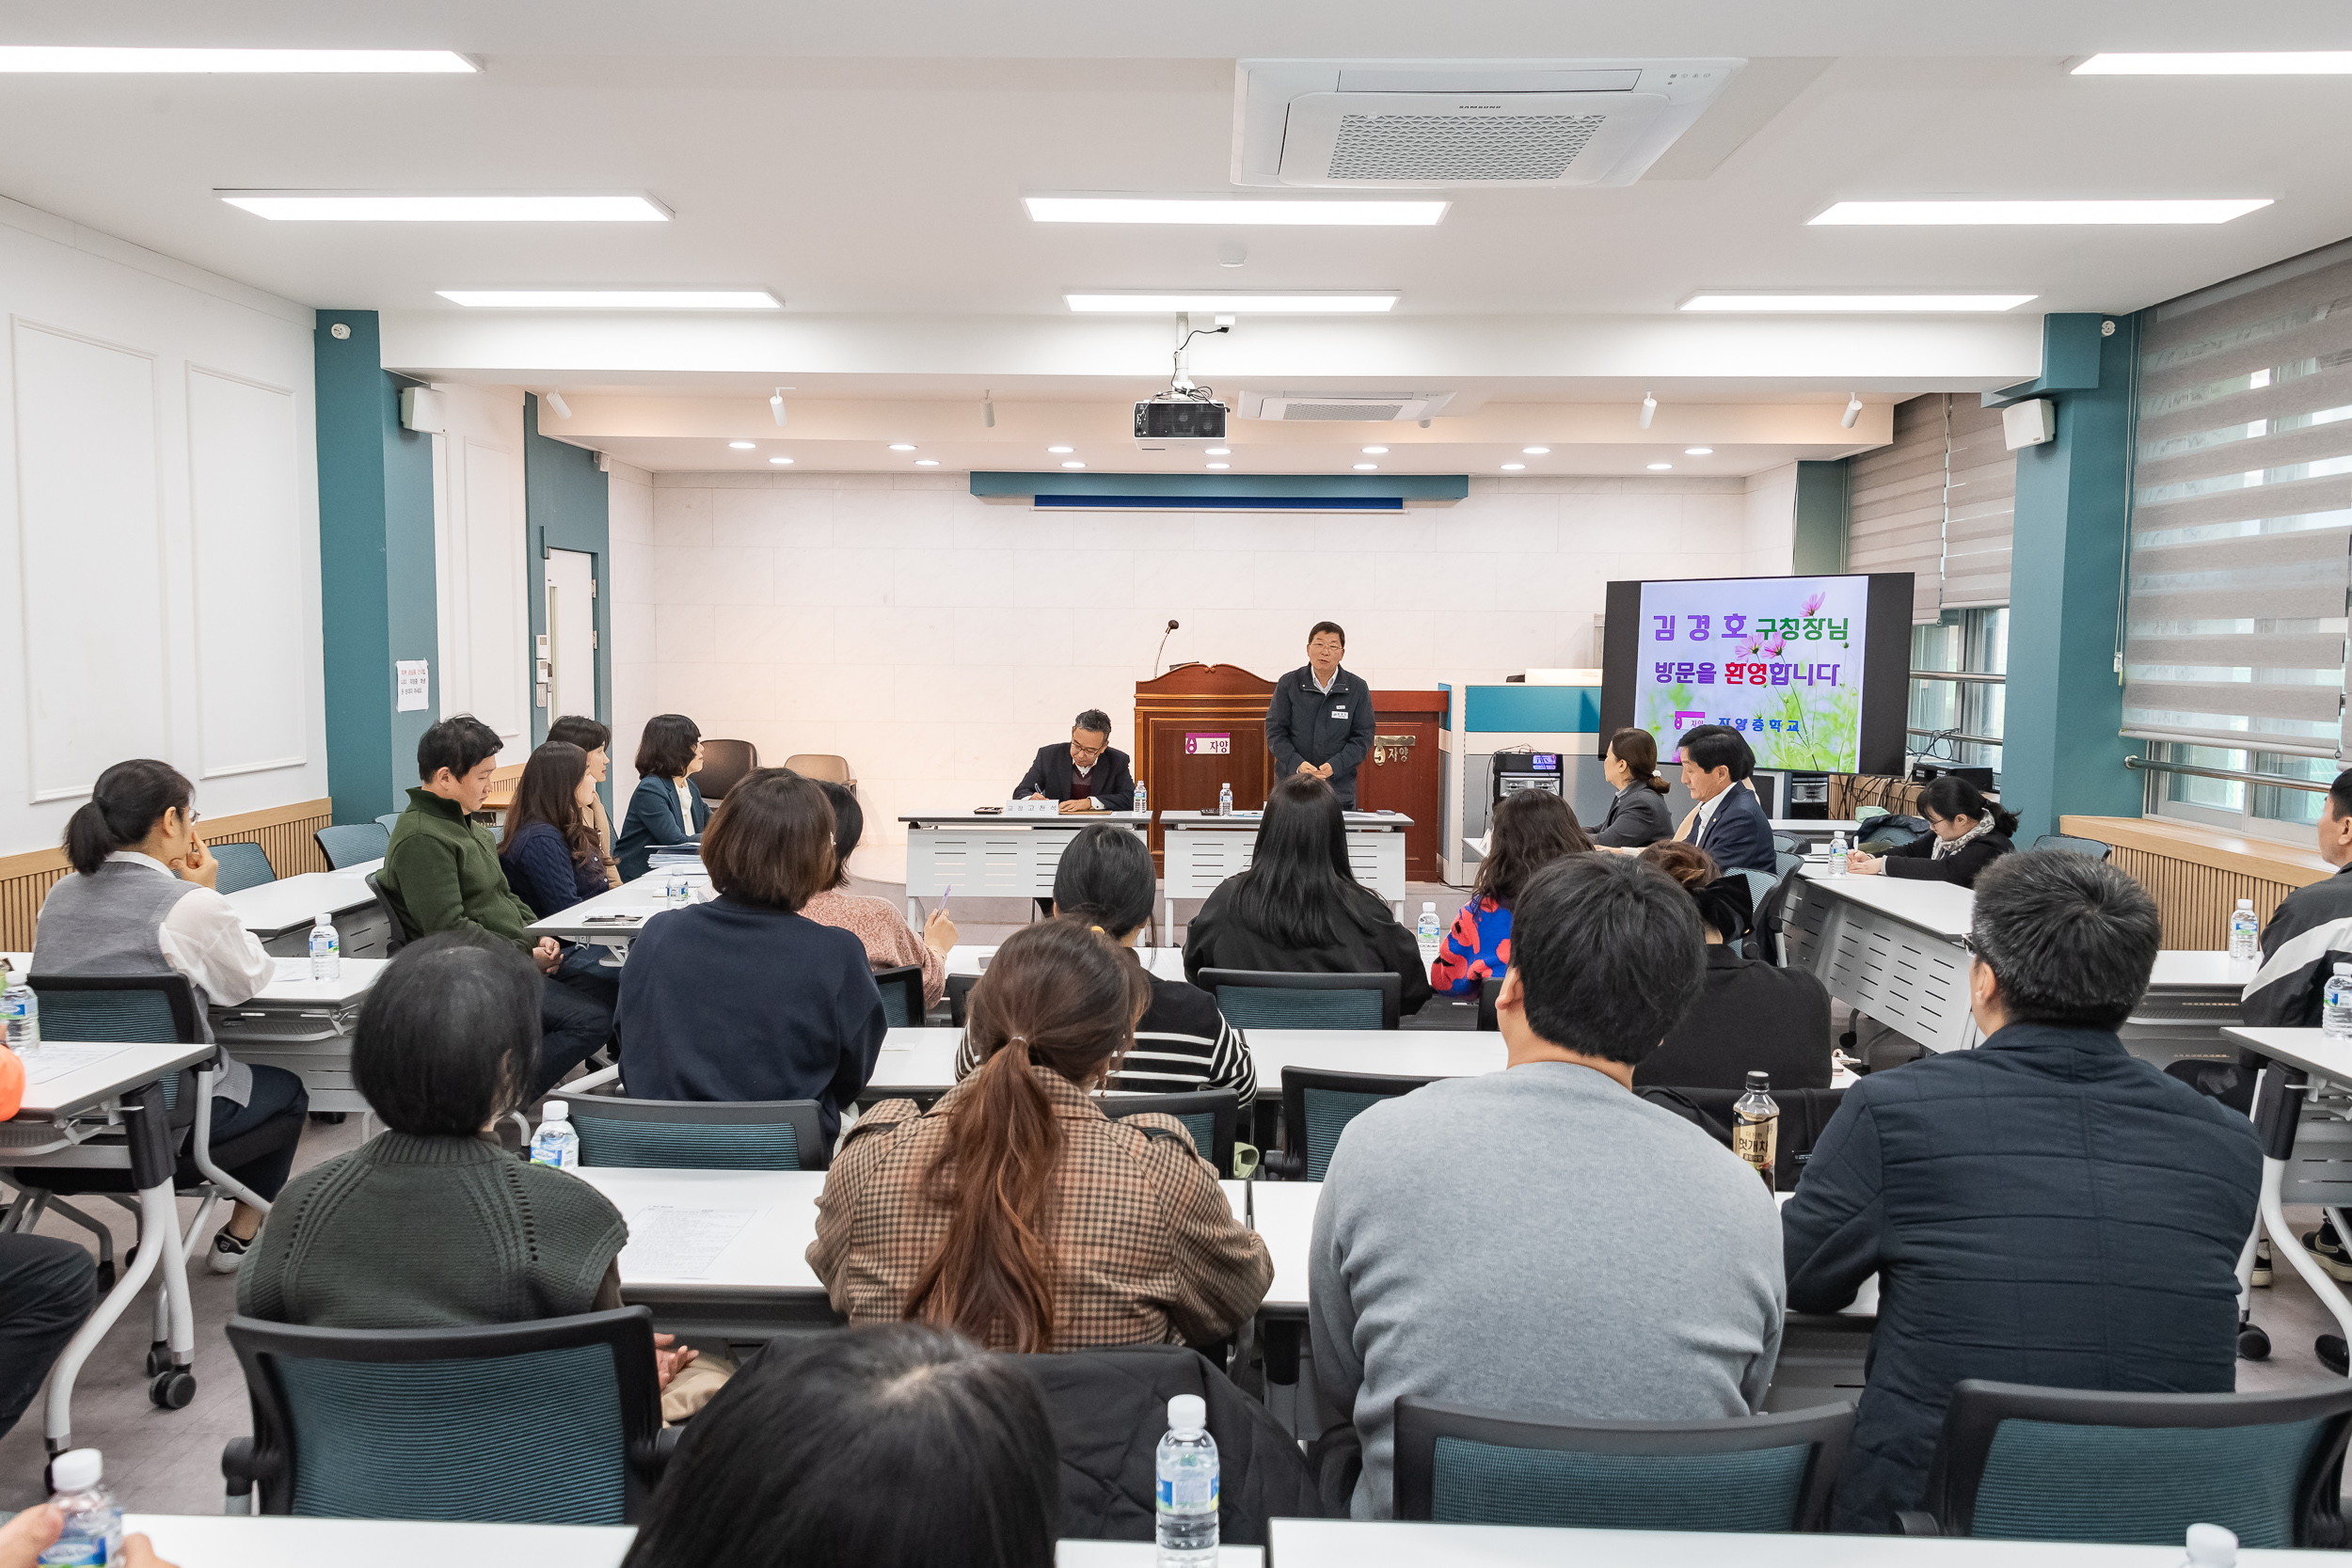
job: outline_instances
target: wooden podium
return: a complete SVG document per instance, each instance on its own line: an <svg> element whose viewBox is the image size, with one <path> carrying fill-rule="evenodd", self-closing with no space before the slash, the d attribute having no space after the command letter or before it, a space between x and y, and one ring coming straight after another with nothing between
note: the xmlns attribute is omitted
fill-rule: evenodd
<svg viewBox="0 0 2352 1568"><path fill-rule="evenodd" d="M1273 759L1264 741L1264 715L1276 684L1237 666L1190 664L1136 685L1136 768L1154 810L1215 810L1221 784L1231 784L1236 810L1256 810L1275 784ZM1360 810L1395 809L1413 819L1406 835L1406 876L1416 881L1437 881L1440 815L1438 737L1445 726L1447 694L1442 691L1374 691L1376 744L1356 775ZM1156 863L1161 849L1158 829L1152 835Z"/></svg>

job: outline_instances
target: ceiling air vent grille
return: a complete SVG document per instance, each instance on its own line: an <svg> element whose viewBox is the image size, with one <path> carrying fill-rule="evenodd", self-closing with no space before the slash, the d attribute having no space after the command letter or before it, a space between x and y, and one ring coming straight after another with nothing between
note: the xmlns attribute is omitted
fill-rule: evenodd
<svg viewBox="0 0 2352 1568"><path fill-rule="evenodd" d="M1327 174L1332 180L1389 182L1558 182L1607 120L1606 115L1343 114Z"/></svg>
<svg viewBox="0 0 2352 1568"><path fill-rule="evenodd" d="M1286 421L1310 420L1394 420L1402 409L1402 404L1345 404L1292 402L1283 404L1280 419Z"/></svg>

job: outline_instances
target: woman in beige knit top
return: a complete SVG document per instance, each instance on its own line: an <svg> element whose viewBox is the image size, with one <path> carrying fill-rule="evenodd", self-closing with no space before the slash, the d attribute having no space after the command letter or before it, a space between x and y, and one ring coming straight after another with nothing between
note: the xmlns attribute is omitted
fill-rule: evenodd
<svg viewBox="0 0 2352 1568"><path fill-rule="evenodd" d="M850 931L860 939L875 972L919 963L926 1008L937 1004L946 990L946 956L958 941L958 929L943 909L932 911L919 938L887 899L850 894L850 857L863 835L863 812L853 792L845 784L819 781L835 813L836 881L833 887L811 897L798 912L816 923Z"/></svg>

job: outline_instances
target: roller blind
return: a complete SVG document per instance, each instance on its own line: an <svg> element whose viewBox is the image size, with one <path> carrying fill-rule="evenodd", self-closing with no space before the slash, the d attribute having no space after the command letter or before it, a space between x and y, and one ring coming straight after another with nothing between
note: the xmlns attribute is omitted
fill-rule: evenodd
<svg viewBox="0 0 2352 1568"><path fill-rule="evenodd" d="M2341 757L2346 629L2347 549L2352 547L2352 247L2340 246L2156 308L2143 328L2126 610L2124 733L2137 736L2307 756Z"/></svg>
<svg viewBox="0 0 2352 1568"><path fill-rule="evenodd" d="M1948 447L1940 603L1945 610L2009 604L2016 460L2004 442L2000 410L1983 408L1977 397L1954 396L1948 399Z"/></svg>
<svg viewBox="0 0 2352 1568"><path fill-rule="evenodd" d="M1885 447L1851 459L1848 569L1855 573L1909 571L1915 574L1913 622L1931 623L1939 619L1947 447L1946 397L1941 393L1913 398L1894 409L1893 441Z"/></svg>

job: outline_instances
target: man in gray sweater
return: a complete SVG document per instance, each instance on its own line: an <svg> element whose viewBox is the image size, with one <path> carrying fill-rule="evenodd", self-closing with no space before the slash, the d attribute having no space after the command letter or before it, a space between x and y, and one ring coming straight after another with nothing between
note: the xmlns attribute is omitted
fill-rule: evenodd
<svg viewBox="0 0 2352 1568"><path fill-rule="evenodd" d="M1785 1285L1776 1203L1758 1174L1692 1123L1633 1096L1631 1073L1696 997L1705 981L1703 932L1692 898L1653 866L1629 858L1576 854L1544 868L1515 901L1511 966L1496 1004L1509 1064L1503 1072L1441 1081L1368 1109L1346 1127L1327 1169L1311 1243L1311 1338L1317 1386L1354 1420L1365 1459L1351 1508L1357 1519L1392 1516L1394 1406L1401 1396L1526 1416L1583 1419L1699 1419L1756 1414L1770 1382L1781 1339Z"/></svg>

